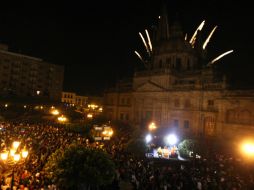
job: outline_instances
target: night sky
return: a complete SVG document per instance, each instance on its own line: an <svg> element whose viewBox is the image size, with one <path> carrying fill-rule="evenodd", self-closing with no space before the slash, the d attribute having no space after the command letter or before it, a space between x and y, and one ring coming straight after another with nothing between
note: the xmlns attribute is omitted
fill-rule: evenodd
<svg viewBox="0 0 254 190"><path fill-rule="evenodd" d="M138 59L134 53L134 50L142 50L143 46L137 32L144 32L145 28L149 29L157 23L160 12L162 1L158 0L135 0L109 1L61 1L57 4L52 4L53 1L36 1L23 3L17 2L7 5L0 5L0 42L8 44L12 51L21 53L41 58L52 63L65 66L65 71L64 90L77 92L82 95L96 95L102 93L105 88L113 85L115 81L124 77L130 77L136 67L141 67L142 63ZM176 19L181 22L184 32L192 35L198 25L205 19L206 23L204 29L204 33L208 35L214 26L218 25L217 30L208 46L211 58L229 50L234 49L234 53L224 58L217 64L222 64L224 69L230 74L235 77L235 81L247 82L254 87L254 81L252 73L254 68L252 47L253 45L253 19L253 11L249 1L216 0L204 1L177 0L173 1L166 1L168 9L170 24Z"/></svg>

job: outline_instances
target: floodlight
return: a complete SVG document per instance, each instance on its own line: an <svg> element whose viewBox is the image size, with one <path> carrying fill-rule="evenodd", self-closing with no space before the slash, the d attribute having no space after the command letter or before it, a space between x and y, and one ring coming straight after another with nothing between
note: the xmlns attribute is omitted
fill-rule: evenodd
<svg viewBox="0 0 254 190"><path fill-rule="evenodd" d="M149 134L145 137L146 143L149 143L152 139L152 138L151 134Z"/></svg>
<svg viewBox="0 0 254 190"><path fill-rule="evenodd" d="M166 142L171 145L175 145L177 142L177 137L173 134L169 134L171 135L166 136Z"/></svg>

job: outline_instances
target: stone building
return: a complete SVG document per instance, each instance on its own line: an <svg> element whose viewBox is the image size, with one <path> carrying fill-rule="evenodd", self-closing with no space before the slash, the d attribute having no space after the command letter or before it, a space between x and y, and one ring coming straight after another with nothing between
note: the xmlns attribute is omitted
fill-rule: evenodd
<svg viewBox="0 0 254 190"><path fill-rule="evenodd" d="M18 53L15 53L8 50L8 46L0 43L0 95L8 96L9 95L14 95L20 97L26 97L39 96L48 98L54 100L58 100L60 101L63 83L64 75L64 67L59 65L52 64L44 61L42 59L33 57Z"/></svg>
<svg viewBox="0 0 254 190"><path fill-rule="evenodd" d="M69 104L67 105L79 107L86 108L91 104L98 105L96 106L101 107L103 99L102 97L98 96L85 96L79 95L74 92L62 92L61 102L64 103Z"/></svg>
<svg viewBox="0 0 254 190"><path fill-rule="evenodd" d="M192 44L189 40L185 39L180 24L176 22L169 26L167 18L167 13L165 9L160 19L153 43L150 59L145 61L147 68L146 70L135 72L132 79L118 82L116 88L107 90L104 97L104 107L105 113L109 119L125 121L145 127L152 121L159 127L174 129L184 134L208 136L226 136L230 137L243 134L247 135L254 131L254 90L239 90L231 88L228 84L225 77L206 57L207 52L202 46L204 42L201 41L198 32Z"/></svg>
<svg viewBox="0 0 254 190"><path fill-rule="evenodd" d="M75 92L62 92L62 95L61 102L66 103L73 106L78 106L83 107L87 106L88 102L88 97L86 96L77 95Z"/></svg>

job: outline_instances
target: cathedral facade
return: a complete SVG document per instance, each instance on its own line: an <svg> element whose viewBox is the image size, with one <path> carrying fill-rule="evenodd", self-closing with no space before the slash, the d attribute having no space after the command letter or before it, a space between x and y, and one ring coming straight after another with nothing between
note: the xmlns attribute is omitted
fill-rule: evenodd
<svg viewBox="0 0 254 190"><path fill-rule="evenodd" d="M154 122L158 128L164 128L175 129L182 133L197 136L226 136L231 137L236 135L251 135L254 131L254 90L239 90L230 88L224 75L216 69L214 65L206 59L206 51L203 46L205 44L199 38L198 31L192 40L187 40L183 34L180 24L176 22L169 26L166 11L164 11L159 22L155 37L153 39L153 45L149 50L151 55L149 60L143 61L147 69L135 72L132 79L125 81L120 81L114 89L108 89L105 94L104 99L104 110L107 117L113 120L121 120L142 127L147 126L150 122Z"/></svg>

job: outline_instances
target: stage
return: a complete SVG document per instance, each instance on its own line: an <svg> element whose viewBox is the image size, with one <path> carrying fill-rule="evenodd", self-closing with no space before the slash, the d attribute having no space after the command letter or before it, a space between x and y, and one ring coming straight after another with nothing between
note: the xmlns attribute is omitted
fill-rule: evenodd
<svg viewBox="0 0 254 190"><path fill-rule="evenodd" d="M176 147L166 147L162 148L161 147L157 148L153 148L150 152L146 153L146 157L149 158L153 158L162 159L171 160L188 161L188 160L183 158L180 156Z"/></svg>

